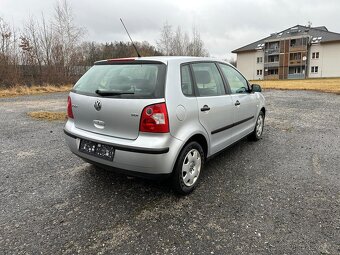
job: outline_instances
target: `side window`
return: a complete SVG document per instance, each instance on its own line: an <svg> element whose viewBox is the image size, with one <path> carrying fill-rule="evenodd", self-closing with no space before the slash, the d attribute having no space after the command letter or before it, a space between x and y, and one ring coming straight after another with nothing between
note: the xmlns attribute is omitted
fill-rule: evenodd
<svg viewBox="0 0 340 255"><path fill-rule="evenodd" d="M190 74L190 70L189 65L184 65L182 66L181 67L181 85L182 93L186 96L193 96L193 87L192 80Z"/></svg>
<svg viewBox="0 0 340 255"><path fill-rule="evenodd" d="M246 80L238 71L231 67L227 65L221 64L219 64L222 70L222 72L227 80L230 87L231 91L232 94L241 93L246 93L248 90L248 84Z"/></svg>
<svg viewBox="0 0 340 255"><path fill-rule="evenodd" d="M198 88L199 96L216 96L223 95L225 94L225 90L222 78L219 72L215 63L198 63L196 64L192 64L193 69L197 87Z"/></svg>

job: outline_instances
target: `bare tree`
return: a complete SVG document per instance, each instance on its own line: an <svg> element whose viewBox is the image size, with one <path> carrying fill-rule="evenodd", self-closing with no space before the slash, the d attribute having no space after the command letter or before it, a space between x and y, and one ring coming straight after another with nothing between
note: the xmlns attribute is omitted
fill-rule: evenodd
<svg viewBox="0 0 340 255"><path fill-rule="evenodd" d="M54 45L53 53L58 54L62 54L53 58L57 61L60 68L64 69L64 74L67 78L71 75L69 71L71 66L74 65L75 51L77 47L80 43L80 40L84 33L84 29L75 25L72 11L71 7L66 0L62 0L56 3L55 9L54 26L55 35L55 39L56 45Z"/></svg>
<svg viewBox="0 0 340 255"><path fill-rule="evenodd" d="M43 51L43 60L45 65L50 66L52 63L52 52L54 39L54 35L53 26L50 24L48 24L45 18L43 13L42 12L41 19L41 25L39 29L39 38L41 50Z"/></svg>
<svg viewBox="0 0 340 255"><path fill-rule="evenodd" d="M0 86L7 86L12 84L16 82L18 78L18 71L17 67L18 63L17 52L16 47L17 43L17 39L16 34L14 28L11 28L9 24L5 20L0 17Z"/></svg>
<svg viewBox="0 0 340 255"><path fill-rule="evenodd" d="M185 49L187 45L184 45L184 37L181 28L178 26L172 40L171 55L180 56L185 55Z"/></svg>
<svg viewBox="0 0 340 255"><path fill-rule="evenodd" d="M188 55L193 56L207 56L209 55L207 51L204 47L204 43L200 36L200 34L196 28L195 25L192 29L192 40L189 46L189 50Z"/></svg>
<svg viewBox="0 0 340 255"><path fill-rule="evenodd" d="M184 33L179 25L174 33L171 26L166 22L163 27L161 33L161 38L157 41L157 45L158 49L161 53L165 55L190 56L207 56L209 55L207 51L204 47L204 43L200 36L198 30L193 26L192 37L191 39L185 31Z"/></svg>
<svg viewBox="0 0 340 255"><path fill-rule="evenodd" d="M4 57L8 57L9 49L11 43L11 39L12 33L10 28L8 24L0 17L0 33L1 37L0 46L0 52L3 60L6 58Z"/></svg>
<svg viewBox="0 0 340 255"><path fill-rule="evenodd" d="M41 45L40 34L40 29L38 21L31 16L24 26L24 31L21 37L21 43L20 45L23 52L24 60L27 61L26 64L30 65L33 72L33 79L39 78L39 84L41 84L43 59L43 54ZM35 68L37 65L38 69Z"/></svg>
<svg viewBox="0 0 340 255"><path fill-rule="evenodd" d="M224 60L229 63L235 67L237 67L237 62L235 58L234 57L230 57L232 58L226 59Z"/></svg>
<svg viewBox="0 0 340 255"><path fill-rule="evenodd" d="M170 55L171 53L172 47L173 41L172 43L173 37L173 35L172 26L167 23L169 22L166 21L163 26L162 30L161 31L161 37L156 43L159 50L160 51L165 55Z"/></svg>

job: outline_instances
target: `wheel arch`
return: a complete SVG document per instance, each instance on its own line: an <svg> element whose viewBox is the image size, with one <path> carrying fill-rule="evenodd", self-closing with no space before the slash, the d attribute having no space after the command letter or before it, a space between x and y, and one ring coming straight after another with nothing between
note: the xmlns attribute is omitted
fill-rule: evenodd
<svg viewBox="0 0 340 255"><path fill-rule="evenodd" d="M189 143L194 141L200 144L204 152L204 157L207 158L208 152L208 144L207 140L205 136L201 134L194 134L185 142L181 150Z"/></svg>
<svg viewBox="0 0 340 255"><path fill-rule="evenodd" d="M260 111L262 111L264 115L265 118L266 115L266 111L265 107L262 107Z"/></svg>

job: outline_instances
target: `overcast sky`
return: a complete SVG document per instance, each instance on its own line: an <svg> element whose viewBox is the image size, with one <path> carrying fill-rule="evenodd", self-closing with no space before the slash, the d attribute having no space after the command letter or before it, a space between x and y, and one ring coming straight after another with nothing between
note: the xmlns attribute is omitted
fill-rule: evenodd
<svg viewBox="0 0 340 255"><path fill-rule="evenodd" d="M244 0L127 0L69 0L72 7L77 25L85 27L87 33L83 40L102 42L120 40L126 41L128 38L119 20L122 17L133 39L137 41L145 40L155 45L160 35L160 31L165 21L174 27L181 26L184 31L191 32L192 25L197 28L211 56L224 59L233 56L230 52L235 49L265 37L271 33L280 31L297 24L306 25L310 20L313 26L325 26L331 31L340 33L340 0ZM44 12L45 16L52 16L56 0L0 0L0 16L10 23L14 23L18 28L31 15L37 16Z"/></svg>

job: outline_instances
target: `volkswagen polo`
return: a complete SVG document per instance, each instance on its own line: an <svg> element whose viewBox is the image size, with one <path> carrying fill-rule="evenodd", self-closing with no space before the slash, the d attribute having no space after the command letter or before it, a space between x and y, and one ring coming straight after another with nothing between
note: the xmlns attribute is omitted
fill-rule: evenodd
<svg viewBox="0 0 340 255"><path fill-rule="evenodd" d="M110 59L96 62L78 81L69 94L67 106L68 120L64 129L68 146L73 153L93 165L125 173L132 176L149 177L170 177L175 191L187 195L197 186L205 161L246 136L258 141L262 135L266 111L264 98L259 85L251 85L237 69L225 62L207 58L185 57L143 57L138 58Z"/></svg>

